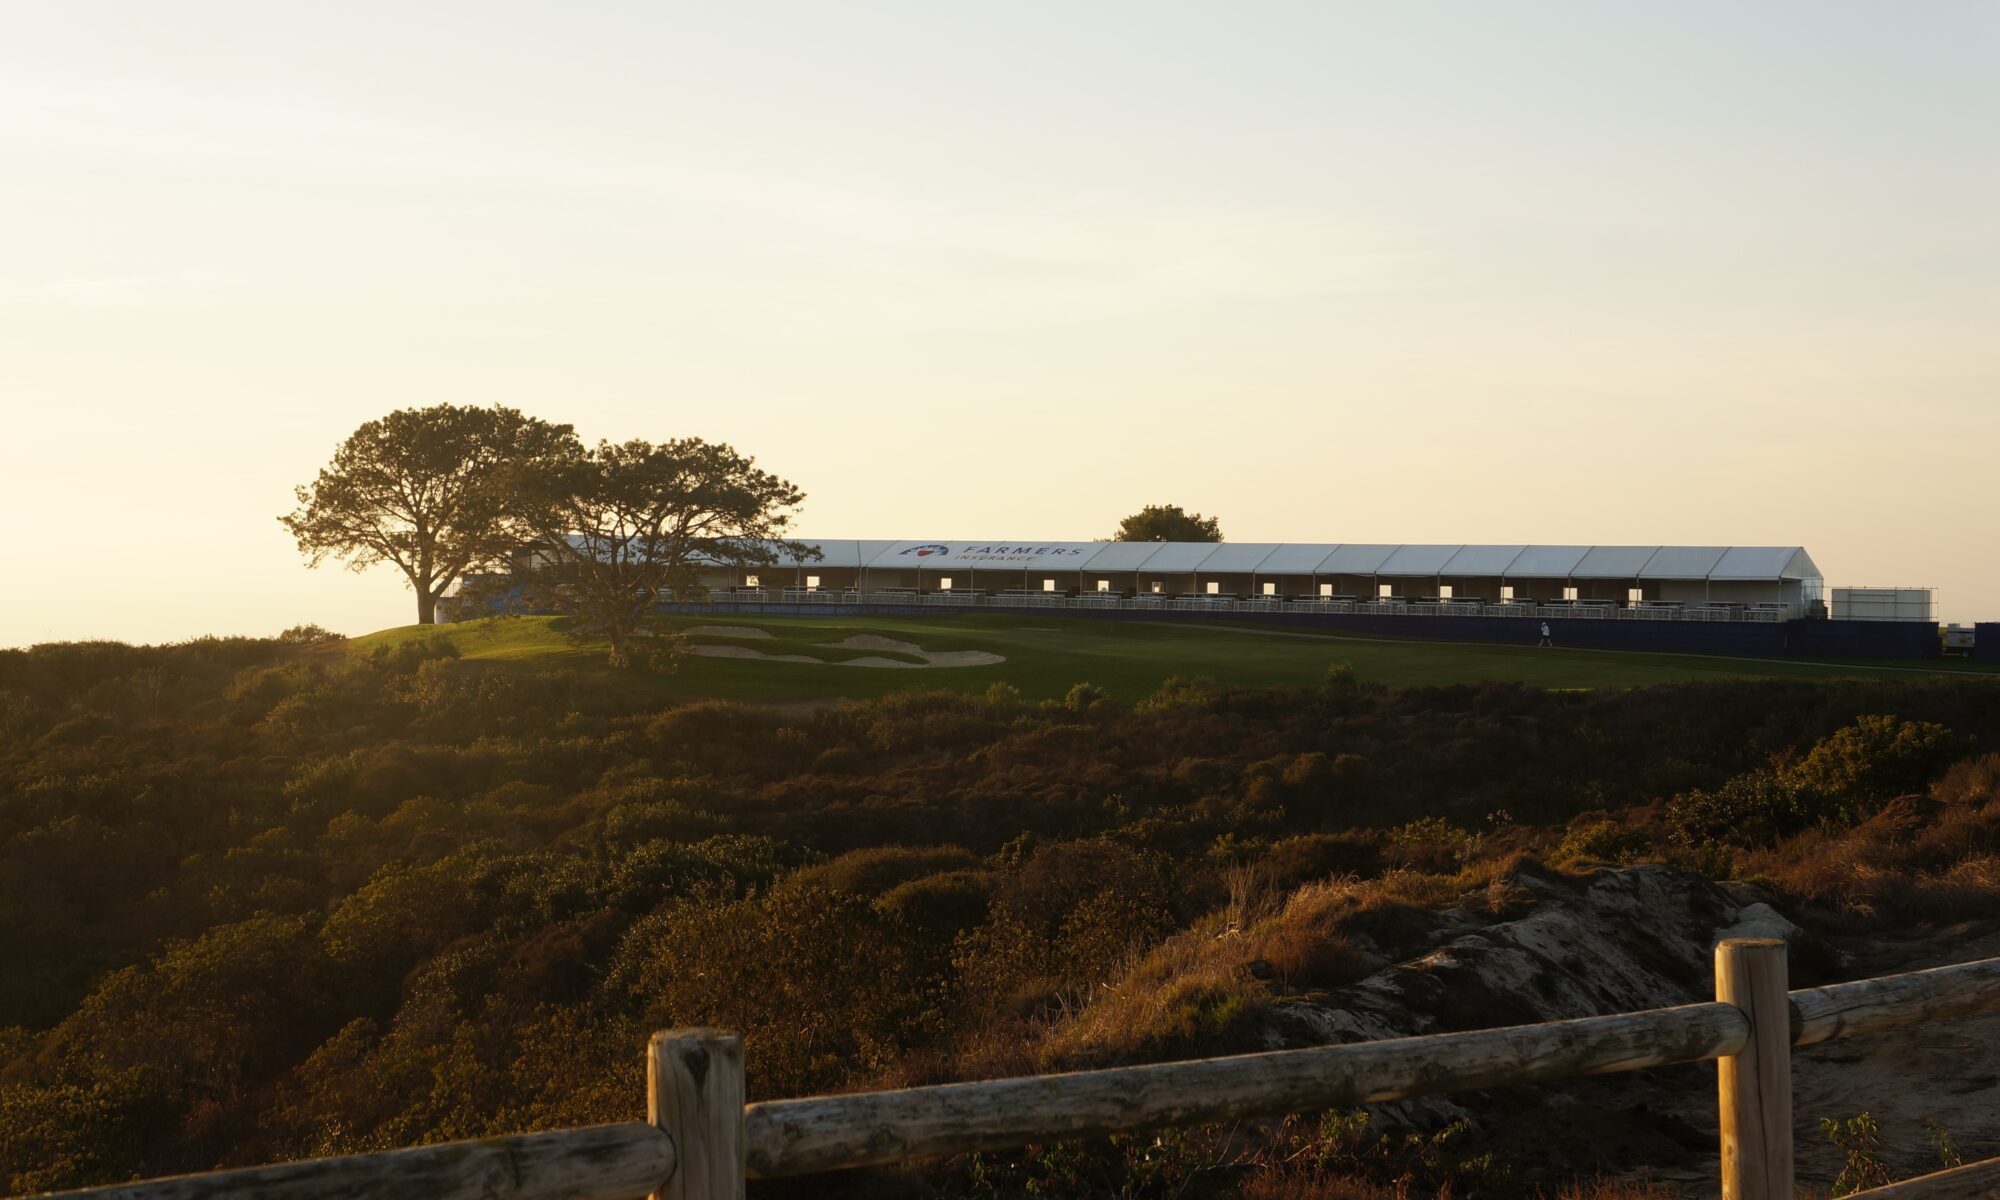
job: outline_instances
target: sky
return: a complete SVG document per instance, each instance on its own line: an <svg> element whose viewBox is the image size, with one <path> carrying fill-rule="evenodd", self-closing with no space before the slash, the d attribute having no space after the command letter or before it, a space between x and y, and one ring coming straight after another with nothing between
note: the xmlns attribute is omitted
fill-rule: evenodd
<svg viewBox="0 0 2000 1200"><path fill-rule="evenodd" d="M157 641L317 624L354 634L415 619L400 575L308 568L275 519L357 424L402 406L505 403L597 437L725 440L805 490L804 537L1092 539L1147 502L1217 513L1232 540L1415 543L1804 544L1835 585L1935 585L1946 620L2000 618L2000 3L1477 3L808 3L0 0L0 646L83 638Z"/></svg>

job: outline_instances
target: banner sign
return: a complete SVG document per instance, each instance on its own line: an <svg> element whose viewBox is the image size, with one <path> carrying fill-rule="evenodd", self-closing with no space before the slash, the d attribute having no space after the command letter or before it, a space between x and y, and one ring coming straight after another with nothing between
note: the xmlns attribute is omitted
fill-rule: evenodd
<svg viewBox="0 0 2000 1200"><path fill-rule="evenodd" d="M930 570L948 567L980 568L1059 569L1081 569L1107 544L1099 542L1060 543L1050 542L988 541L960 542L905 542L876 557L869 565L875 568L904 568Z"/></svg>

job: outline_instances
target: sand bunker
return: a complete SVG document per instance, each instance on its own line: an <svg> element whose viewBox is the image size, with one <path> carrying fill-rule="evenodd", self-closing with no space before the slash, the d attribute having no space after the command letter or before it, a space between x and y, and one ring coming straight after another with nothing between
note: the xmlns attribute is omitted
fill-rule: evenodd
<svg viewBox="0 0 2000 1200"><path fill-rule="evenodd" d="M687 652L704 657L750 659L838 666L901 669L947 668L994 665L1005 661L1003 656L983 651L928 651L914 644L874 635L856 634L831 645L845 649L889 651L921 658L919 662L868 655L832 662L807 655L766 653L747 646L702 644L690 646ZM688 629L687 634L739 638L770 637L766 631L722 626L705 626Z"/></svg>
<svg viewBox="0 0 2000 1200"><path fill-rule="evenodd" d="M1005 661L1004 656L982 651L928 651L918 645L875 635L855 634L834 644L843 648L893 651L923 657L923 666L939 667L981 666L998 664ZM845 665L860 664L894 666L916 666L921 665L893 660L869 658L848 660Z"/></svg>

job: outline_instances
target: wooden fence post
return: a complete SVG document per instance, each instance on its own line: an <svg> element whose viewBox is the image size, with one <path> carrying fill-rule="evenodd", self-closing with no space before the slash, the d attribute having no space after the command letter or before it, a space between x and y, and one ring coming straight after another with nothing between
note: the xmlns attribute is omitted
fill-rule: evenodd
<svg viewBox="0 0 2000 1200"><path fill-rule="evenodd" d="M743 1200L746 1186L744 1121L745 1087L741 1037L711 1029L679 1029L657 1032L649 1040L647 1063L649 1123L666 1131L674 1145L676 1166L673 1174L649 1200Z"/></svg>
<svg viewBox="0 0 2000 1200"><path fill-rule="evenodd" d="M1716 1000L1738 1007L1750 1020L1750 1039L1740 1054L1718 1058L1722 1197L1726 1200L1794 1200L1794 1176L1790 1056L1791 1037L1785 942L1776 938L1721 941L1715 948Z"/></svg>

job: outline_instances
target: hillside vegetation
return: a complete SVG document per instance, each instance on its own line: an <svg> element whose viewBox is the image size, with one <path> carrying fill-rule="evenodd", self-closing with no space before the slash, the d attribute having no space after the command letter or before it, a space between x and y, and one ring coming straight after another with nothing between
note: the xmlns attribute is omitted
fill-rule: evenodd
<svg viewBox="0 0 2000 1200"><path fill-rule="evenodd" d="M1981 677L1703 682L1567 693L1508 683L1400 688L1318 664L1309 682L1249 687L1181 675L1125 702L1090 673L1109 659L1080 651L1057 699L1028 698L1003 676L813 668L851 678L983 680L789 712L671 698L709 667L776 673L787 665L690 661L672 676L604 675L563 659L555 630L514 625L546 646L397 634L366 643L229 639L150 648L87 642L0 653L0 1188L16 1191L635 1116L642 1097L640 1050L651 1028L710 1023L743 1032L755 1097L1245 1048L1260 1010L1422 950L1428 911L1489 893L1498 912L1527 856L1572 873L1638 860L1765 883L1826 932L1950 921L1994 912L2000 872L2000 689ZM853 1186L989 1193L1178 1195L1189 1185L1259 1196L1334 1195L1333 1177L1389 1187L1458 1177L1440 1143L1386 1140L1336 1114L1271 1134L1294 1139L1271 1158L1172 1139L1054 1148ZM1029 644L968 624L938 644ZM1224 952L1205 934L1235 919L1240 933Z"/></svg>

